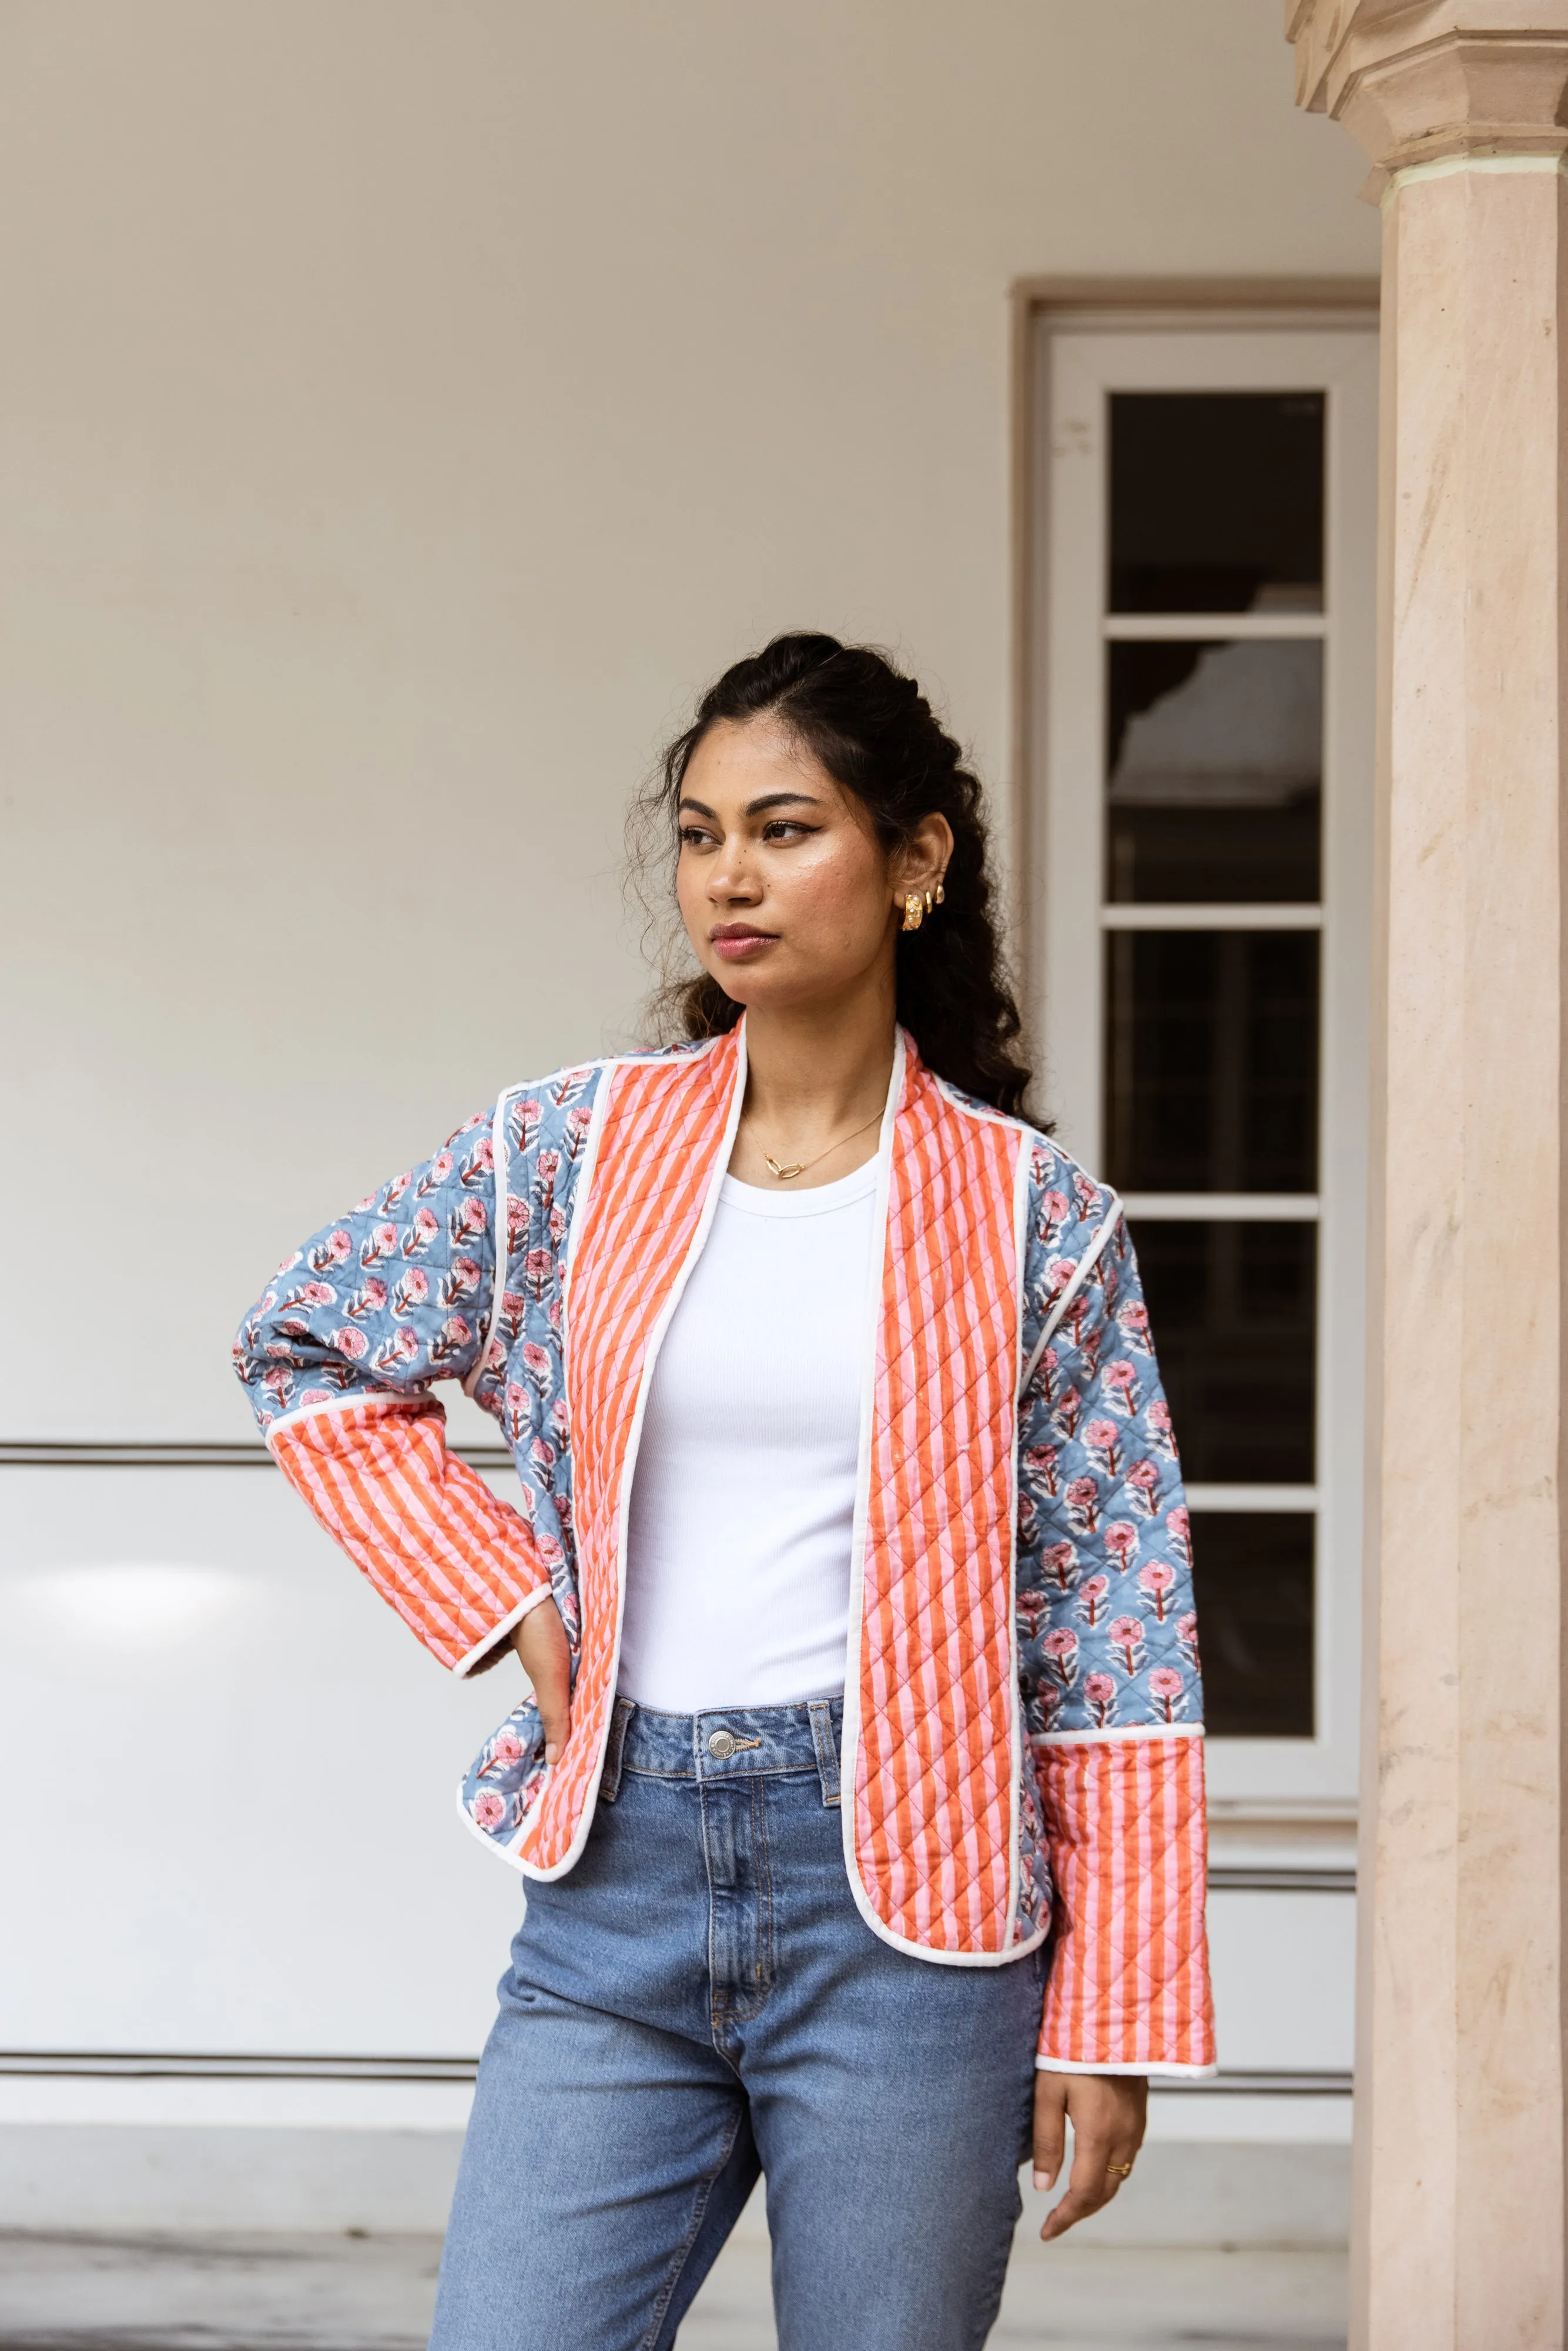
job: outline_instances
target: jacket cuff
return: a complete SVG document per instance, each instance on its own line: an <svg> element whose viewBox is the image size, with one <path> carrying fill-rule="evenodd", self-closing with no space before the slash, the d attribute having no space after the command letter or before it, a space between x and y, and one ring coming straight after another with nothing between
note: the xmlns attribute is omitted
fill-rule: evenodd
<svg viewBox="0 0 1568 2351"><path fill-rule="evenodd" d="M498 1646L531 1612L553 1596L553 1586L548 1581L530 1592L489 1632L465 1655L454 1662L449 1669L456 1678L465 1678L484 1668L486 1662L492 1661Z"/></svg>

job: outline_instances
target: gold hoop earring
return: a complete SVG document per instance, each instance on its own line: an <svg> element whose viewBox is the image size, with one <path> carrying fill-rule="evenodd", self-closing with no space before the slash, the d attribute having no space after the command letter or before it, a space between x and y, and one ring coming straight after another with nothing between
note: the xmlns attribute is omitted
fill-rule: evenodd
<svg viewBox="0 0 1568 2351"><path fill-rule="evenodd" d="M945 893L942 882L938 880L935 889L935 904L938 906L943 905L945 899Z"/></svg>
<svg viewBox="0 0 1568 2351"><path fill-rule="evenodd" d="M901 928L907 933L918 930L925 917L925 910L919 894L912 892L905 894L904 902L904 917Z"/></svg>
<svg viewBox="0 0 1568 2351"><path fill-rule="evenodd" d="M925 893L925 912L927 916L931 914L934 905L934 898L932 891L928 889Z"/></svg>

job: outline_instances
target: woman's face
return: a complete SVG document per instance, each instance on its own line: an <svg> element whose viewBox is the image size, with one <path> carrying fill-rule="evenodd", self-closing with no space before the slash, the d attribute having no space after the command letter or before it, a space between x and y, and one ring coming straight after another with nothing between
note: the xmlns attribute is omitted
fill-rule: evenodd
<svg viewBox="0 0 1568 2351"><path fill-rule="evenodd" d="M683 919L699 960L732 998L747 1007L796 1006L841 996L893 958L898 890L929 885L905 875L941 866L919 847L890 857L878 841L865 809L777 723L765 717L744 724L715 723L691 756L679 804L678 898Z"/></svg>

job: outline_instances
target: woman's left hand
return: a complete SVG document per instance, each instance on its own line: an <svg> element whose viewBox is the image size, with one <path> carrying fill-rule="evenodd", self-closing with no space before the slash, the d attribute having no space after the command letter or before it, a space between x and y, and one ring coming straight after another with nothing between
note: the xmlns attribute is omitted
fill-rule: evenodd
<svg viewBox="0 0 1568 2351"><path fill-rule="evenodd" d="M1033 2138L1033 2186L1042 2193L1053 2185L1064 2161L1066 2124L1071 2118L1074 2137L1073 2161L1067 2191L1049 2213L1040 2233L1049 2242L1110 2201L1124 2182L1145 2137L1148 2084L1143 2076L1083 2074L1040 2070L1036 2074Z"/></svg>

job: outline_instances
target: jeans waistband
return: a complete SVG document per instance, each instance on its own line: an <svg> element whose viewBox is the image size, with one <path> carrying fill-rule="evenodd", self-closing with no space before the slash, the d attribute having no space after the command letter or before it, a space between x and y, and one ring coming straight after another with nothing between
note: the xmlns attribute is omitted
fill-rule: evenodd
<svg viewBox="0 0 1568 2351"><path fill-rule="evenodd" d="M746 1708L716 1708L682 1716L656 1711L622 1698L615 1701L601 1786L601 1800L614 1802L624 1772L631 1771L699 1783L760 1775L817 1771L825 1805L840 1802L839 1761L842 1715L842 1698L812 1699L797 1705Z"/></svg>

